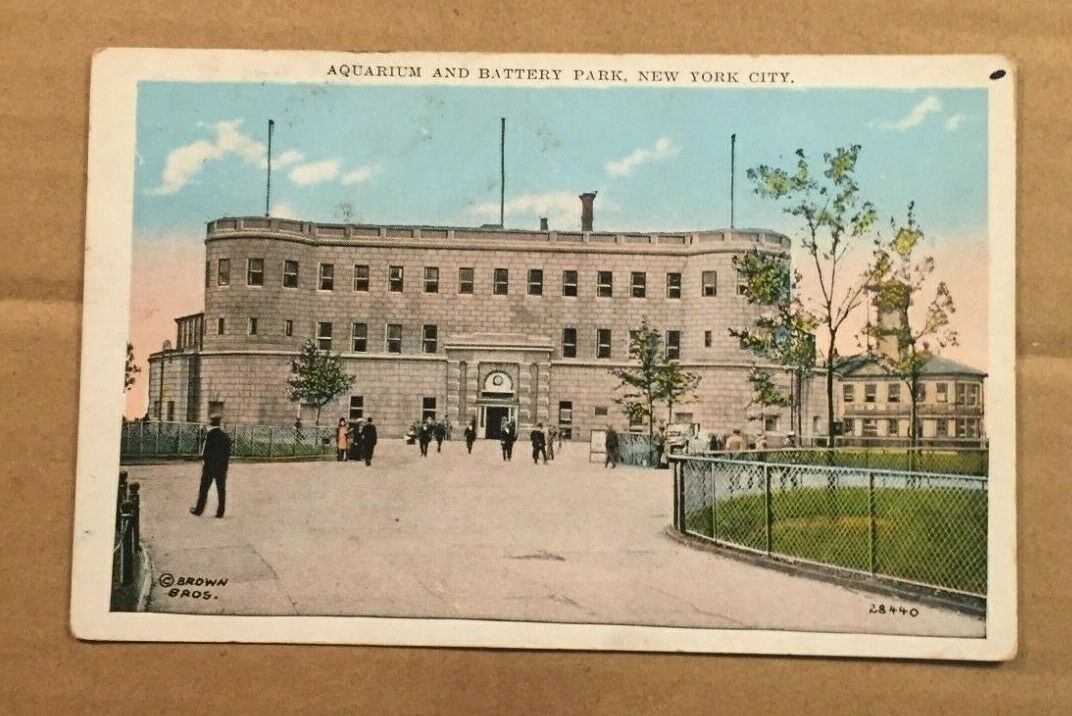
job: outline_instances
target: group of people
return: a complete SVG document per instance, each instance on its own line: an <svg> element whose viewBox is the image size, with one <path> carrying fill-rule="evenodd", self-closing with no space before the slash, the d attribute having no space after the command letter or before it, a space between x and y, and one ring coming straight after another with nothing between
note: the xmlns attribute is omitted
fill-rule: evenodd
<svg viewBox="0 0 1072 716"><path fill-rule="evenodd" d="M442 452L442 442L449 437L450 431L449 425L443 421L436 421L427 416L423 422L414 424L407 435L407 441L411 444L415 443L419 445L420 453L423 457L427 457L430 444L434 440L438 446L436 452Z"/></svg>
<svg viewBox="0 0 1072 716"><path fill-rule="evenodd" d="M376 444L378 439L376 425L371 417L351 423L344 418L340 418L336 431L336 449L338 461L364 461L366 466L371 466Z"/></svg>
<svg viewBox="0 0 1072 716"><path fill-rule="evenodd" d="M534 464L539 464L541 460L545 464L554 459L556 446L561 450L561 436L559 430L554 425L546 426L542 423L537 423L529 433L529 438L532 449L532 457ZM500 443L503 461L512 461L514 443L518 440L517 424L510 420L503 423L500 435ZM475 438L475 419L470 425ZM467 429L467 442L469 433Z"/></svg>

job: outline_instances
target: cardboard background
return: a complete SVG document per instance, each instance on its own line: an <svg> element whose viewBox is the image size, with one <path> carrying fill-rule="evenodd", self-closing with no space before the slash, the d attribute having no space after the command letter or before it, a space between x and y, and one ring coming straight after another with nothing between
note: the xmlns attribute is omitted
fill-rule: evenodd
<svg viewBox="0 0 1072 716"><path fill-rule="evenodd" d="M364 2L198 2L155 7L143 2L25 2L0 8L5 40L0 55L0 223L4 227L0 287L0 443L3 447L0 534L0 710L200 710L521 711L814 711L1065 710L1072 707L1069 599L1069 491L1065 484L1065 449L1072 435L1072 366L1064 357L1072 346L1072 312L1063 304L1072 274L1067 232L1072 216L1066 188L1072 184L1072 94L1066 65L1072 10L1064 3L937 2L902 0L884 11L877 3L837 1L681 3L472 2L423 7ZM701 53L1003 53L1018 66L1019 181L1018 210L1020 657L1002 666L852 660L392 648L78 643L67 632L80 321L89 63L93 49L107 46L217 47L364 50Z"/></svg>

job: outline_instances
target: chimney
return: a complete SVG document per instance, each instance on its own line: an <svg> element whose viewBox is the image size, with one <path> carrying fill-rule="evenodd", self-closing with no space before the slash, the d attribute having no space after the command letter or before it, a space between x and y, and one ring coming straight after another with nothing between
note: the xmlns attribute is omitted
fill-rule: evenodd
<svg viewBox="0 0 1072 716"><path fill-rule="evenodd" d="M596 192L586 192L579 196L582 204L581 221L581 230L589 232L593 230L593 222L594 216L593 209L594 201L596 197Z"/></svg>
<svg viewBox="0 0 1072 716"><path fill-rule="evenodd" d="M549 227L548 218L546 217L540 217L540 231L548 231Z"/></svg>

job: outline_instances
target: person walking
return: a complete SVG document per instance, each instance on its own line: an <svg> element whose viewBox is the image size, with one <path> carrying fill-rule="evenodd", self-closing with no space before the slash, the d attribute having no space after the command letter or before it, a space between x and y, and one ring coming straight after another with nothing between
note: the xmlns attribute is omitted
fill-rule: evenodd
<svg viewBox="0 0 1072 716"><path fill-rule="evenodd" d="M206 434L203 452L203 464L196 506L190 508L190 513L200 517L206 505L209 488L215 481L218 501L216 518L224 517L226 497L226 479L231 451L231 438L221 429L221 416L213 414L210 418L210 427Z"/></svg>
<svg viewBox="0 0 1072 716"><path fill-rule="evenodd" d="M545 465L547 461L546 444L546 437L544 432L542 423L540 423L530 431L530 440L532 447L532 456L534 464L538 464L541 456Z"/></svg>
<svg viewBox="0 0 1072 716"><path fill-rule="evenodd" d="M516 441L516 428L513 421L507 421L504 425L502 430L501 441L500 439L503 455L503 459L507 461L511 461L514 442Z"/></svg>
<svg viewBox="0 0 1072 716"><path fill-rule="evenodd" d="M665 455L666 445L666 437L665 426L661 426L655 436L655 450L656 456L655 465L656 469L662 469L663 461Z"/></svg>
<svg viewBox="0 0 1072 716"><path fill-rule="evenodd" d="M558 429L553 425L549 425L547 429L547 456L549 460L554 460L555 456L555 444L559 437Z"/></svg>
<svg viewBox="0 0 1072 716"><path fill-rule="evenodd" d="M747 446L746 441L739 428L734 428L731 435L726 439L724 449L728 452L741 452L745 450Z"/></svg>
<svg viewBox="0 0 1072 716"><path fill-rule="evenodd" d="M439 421L434 424L434 437L437 444L437 453L441 453L442 444L447 435L447 428L443 421Z"/></svg>
<svg viewBox="0 0 1072 716"><path fill-rule="evenodd" d="M372 417L368 418L362 431L362 440L364 460L366 466L371 466L375 447L378 439L376 426L373 423Z"/></svg>
<svg viewBox="0 0 1072 716"><path fill-rule="evenodd" d="M612 427L608 425L606 430L605 441L605 460L604 467L610 467L613 469L617 467L619 446L619 437L616 431Z"/></svg>
<svg viewBox="0 0 1072 716"><path fill-rule="evenodd" d="M346 461L347 455L349 432L349 427L345 418L340 418L338 423L336 435L337 461Z"/></svg>
<svg viewBox="0 0 1072 716"><path fill-rule="evenodd" d="M421 425L418 436L418 441L420 449L420 453L422 457L427 457L429 444L433 438L433 432L434 430L431 424L431 419L427 418Z"/></svg>
<svg viewBox="0 0 1072 716"><path fill-rule="evenodd" d="M364 438L363 434L364 426L364 420L362 419L351 425L350 435L351 437L350 460L356 462L361 462L364 458Z"/></svg>
<svg viewBox="0 0 1072 716"><path fill-rule="evenodd" d="M465 429L464 433L464 437L468 453L471 454L476 437L476 422L474 417L470 422Z"/></svg>

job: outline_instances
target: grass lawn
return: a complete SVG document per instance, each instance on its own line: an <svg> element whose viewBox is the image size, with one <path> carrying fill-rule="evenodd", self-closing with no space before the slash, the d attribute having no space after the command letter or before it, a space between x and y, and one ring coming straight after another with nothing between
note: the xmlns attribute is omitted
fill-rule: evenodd
<svg viewBox="0 0 1072 716"><path fill-rule="evenodd" d="M988 449L958 450L923 449L915 451L893 448L865 448L839 447L834 449L771 450L766 453L765 461L795 464L828 465L839 467L859 467L917 472L923 472L983 476L988 475Z"/></svg>
<svg viewBox="0 0 1072 716"><path fill-rule="evenodd" d="M986 490L952 489L875 488L875 532L875 573L982 595L986 590L986 541L987 495ZM771 552L863 571L870 571L871 524L867 487L806 488L771 491ZM766 501L763 493L734 496L686 514L686 525L689 531L760 550L766 549ZM717 517L716 529L712 535L712 517Z"/></svg>

